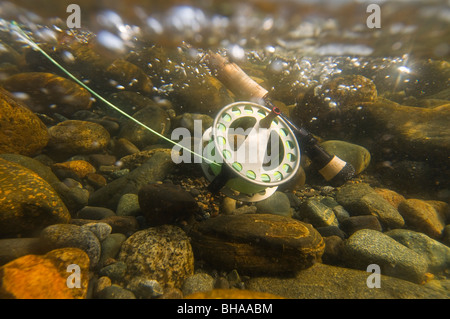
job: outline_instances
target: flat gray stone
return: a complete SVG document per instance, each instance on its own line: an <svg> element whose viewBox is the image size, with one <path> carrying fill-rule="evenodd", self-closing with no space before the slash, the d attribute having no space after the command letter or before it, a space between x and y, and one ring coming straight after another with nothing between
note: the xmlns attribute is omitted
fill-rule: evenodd
<svg viewBox="0 0 450 319"><path fill-rule="evenodd" d="M392 238L378 231L369 229L363 229L356 232L346 240L343 250L343 259L345 264L352 268L365 269L371 264L377 264L381 269L381 274L396 277L417 283L421 283L427 270L428 266L427 260L422 256L398 242Z"/></svg>

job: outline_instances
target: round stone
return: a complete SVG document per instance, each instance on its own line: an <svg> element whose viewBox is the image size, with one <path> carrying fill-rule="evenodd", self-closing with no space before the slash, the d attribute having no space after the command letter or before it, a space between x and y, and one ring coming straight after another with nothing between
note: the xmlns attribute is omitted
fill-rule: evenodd
<svg viewBox="0 0 450 319"><path fill-rule="evenodd" d="M187 276L193 274L194 266L194 258L189 238L183 230L178 227L170 225L163 225L158 227L152 227L135 233L128 238L122 245L118 260L125 262L127 266L127 272L125 276L125 281L129 281L135 277L143 277L152 280L157 280L161 285L179 288L182 284Z"/></svg>

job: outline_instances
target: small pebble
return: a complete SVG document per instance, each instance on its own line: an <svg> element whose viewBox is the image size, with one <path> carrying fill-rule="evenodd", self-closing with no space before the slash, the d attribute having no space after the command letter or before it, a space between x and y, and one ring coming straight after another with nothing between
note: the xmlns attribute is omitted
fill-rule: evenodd
<svg viewBox="0 0 450 319"><path fill-rule="evenodd" d="M164 288L160 285L158 281L145 278L141 277L136 277L131 280L128 286L128 290L129 289L139 298L148 299L160 297L164 294Z"/></svg>
<svg viewBox="0 0 450 319"><path fill-rule="evenodd" d="M131 194L124 194L120 199L116 210L116 214L119 216L136 216L140 212L140 208L138 199L138 195L130 193Z"/></svg>
<svg viewBox="0 0 450 319"><path fill-rule="evenodd" d="M209 275L205 273L198 273L187 277L183 284L182 291L185 296L198 292L211 291L214 287L214 278Z"/></svg>
<svg viewBox="0 0 450 319"><path fill-rule="evenodd" d="M126 264L121 261L119 261L112 264L108 265L104 267L99 270L99 276L106 276L110 278L113 282L120 282L123 278L126 272L127 268Z"/></svg>
<svg viewBox="0 0 450 319"><path fill-rule="evenodd" d="M96 283L94 291L94 295L97 295L104 289L111 286L112 284L111 280L110 278L106 276L99 277Z"/></svg>

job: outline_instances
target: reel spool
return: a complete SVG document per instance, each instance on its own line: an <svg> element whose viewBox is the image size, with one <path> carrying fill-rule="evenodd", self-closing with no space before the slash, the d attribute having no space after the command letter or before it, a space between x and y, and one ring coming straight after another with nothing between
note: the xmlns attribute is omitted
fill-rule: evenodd
<svg viewBox="0 0 450 319"><path fill-rule="evenodd" d="M250 102L237 102L228 105L219 111L215 119L212 127L207 130L204 135L204 140L207 144L204 154L207 159L216 163L208 163L204 160L201 165L206 178L219 190L227 196L241 201L254 202L262 200L272 195L280 184L284 183L294 177L300 165L300 149L296 138L289 126L275 111L261 105Z"/></svg>

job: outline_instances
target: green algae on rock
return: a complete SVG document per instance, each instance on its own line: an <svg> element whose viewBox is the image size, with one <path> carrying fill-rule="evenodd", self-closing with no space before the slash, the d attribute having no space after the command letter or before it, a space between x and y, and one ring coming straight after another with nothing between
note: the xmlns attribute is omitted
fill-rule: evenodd
<svg viewBox="0 0 450 319"><path fill-rule="evenodd" d="M58 223L68 223L71 219L69 212L64 204L57 194L49 184L34 172L22 166L15 163L0 159L0 237L4 238L21 236L34 235L47 226Z"/></svg>

